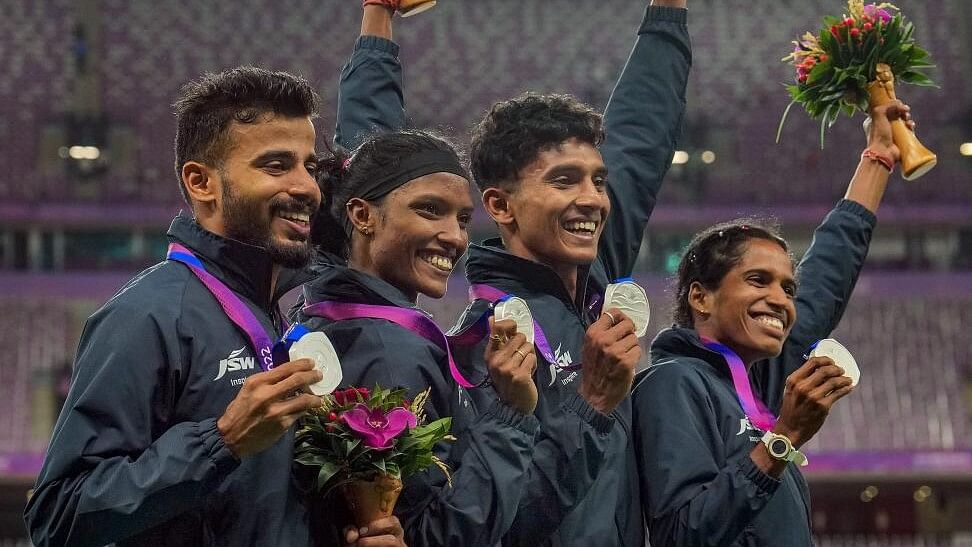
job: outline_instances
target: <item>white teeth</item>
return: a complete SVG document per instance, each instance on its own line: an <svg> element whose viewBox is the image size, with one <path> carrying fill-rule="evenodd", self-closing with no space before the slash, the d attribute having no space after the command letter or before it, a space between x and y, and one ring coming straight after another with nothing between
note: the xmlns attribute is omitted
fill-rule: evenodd
<svg viewBox="0 0 972 547"><path fill-rule="evenodd" d="M782 321L778 318L770 316L765 315L761 315L756 317L756 321L771 327L781 330L783 330L784 326Z"/></svg>
<svg viewBox="0 0 972 547"><path fill-rule="evenodd" d="M453 262L450 258L439 255L431 255L424 257L424 260L429 263L433 266L441 270L446 271L451 271L453 268Z"/></svg>
<svg viewBox="0 0 972 547"><path fill-rule="evenodd" d="M595 232L597 227L597 223L593 221L573 221L565 224L565 230L572 231L587 232L591 234Z"/></svg>
<svg viewBox="0 0 972 547"><path fill-rule="evenodd" d="M306 224L310 222L310 215L306 213L290 213L284 212L279 214L280 217L289 220L300 223Z"/></svg>

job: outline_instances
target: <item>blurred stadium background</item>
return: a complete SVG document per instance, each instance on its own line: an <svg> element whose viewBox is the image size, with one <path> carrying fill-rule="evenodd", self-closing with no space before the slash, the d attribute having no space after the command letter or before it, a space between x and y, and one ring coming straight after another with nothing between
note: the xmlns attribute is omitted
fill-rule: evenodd
<svg viewBox="0 0 972 547"><path fill-rule="evenodd" d="M0 367L0 545L25 545L21 511L69 380L71 362L84 319L135 272L163 257L167 224L182 206L173 169L171 105L181 84L203 72L247 63L304 74L318 89L326 105L317 129L322 139L332 136L337 77L357 35L360 13L357 1L307 0L209 2L126 0L1 0L0 9L0 243L0 339L6 355ZM897 3L916 24L917 36L939 66L931 72L941 89L899 87L899 95L912 105L923 142L939 154L939 167L914 184L895 176L885 199L871 252L853 300L835 336L856 354L865 375L855 394L841 402L810 447L814 529L821 546L972 546L972 349L961 331L972 326L972 54L972 2L901 0ZM694 57L683 136L643 247L637 277L648 287L654 306L652 335L668 323L668 278L692 232L707 224L746 214L771 214L781 219L798 252L806 248L814 226L842 194L862 148L861 119L840 119L819 149L815 123L794 110L779 144L773 143L792 70L778 60L791 50L790 40L845 6L840 0L689 0ZM436 128L464 143L470 126L492 102L526 90L568 92L602 108L630 48L645 2L633 0L443 0L432 13L396 23L404 61L410 125ZM446 327L464 304L464 282L456 278L446 300L424 303ZM475 241L492 233L482 213L474 227Z"/></svg>

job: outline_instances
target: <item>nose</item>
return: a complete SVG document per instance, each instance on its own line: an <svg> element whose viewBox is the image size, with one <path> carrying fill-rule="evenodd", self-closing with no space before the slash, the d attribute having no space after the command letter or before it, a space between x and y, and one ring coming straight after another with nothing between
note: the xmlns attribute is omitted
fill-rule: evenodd
<svg viewBox="0 0 972 547"><path fill-rule="evenodd" d="M583 183L578 186L578 194L575 200L575 204L581 208L599 208L603 197L603 193L600 189L594 182L592 177L586 177Z"/></svg>
<svg viewBox="0 0 972 547"><path fill-rule="evenodd" d="M462 255L467 248L469 239L468 232L458 221L450 221L438 234L438 239L440 243L451 248L456 249L458 256Z"/></svg>
<svg viewBox="0 0 972 547"><path fill-rule="evenodd" d="M789 296L781 284L777 283L770 284L766 298L767 303L778 310L786 310L790 302Z"/></svg>
<svg viewBox="0 0 972 547"><path fill-rule="evenodd" d="M314 204L315 208L320 205L322 197L320 188L314 176L306 169L306 168L302 167L293 171L294 175L287 193L293 197L300 198Z"/></svg>

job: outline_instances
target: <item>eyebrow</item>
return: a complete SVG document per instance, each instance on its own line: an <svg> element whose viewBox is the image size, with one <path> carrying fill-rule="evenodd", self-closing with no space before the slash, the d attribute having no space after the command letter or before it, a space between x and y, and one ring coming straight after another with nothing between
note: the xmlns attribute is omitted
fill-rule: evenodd
<svg viewBox="0 0 972 547"><path fill-rule="evenodd" d="M561 175L570 175L581 174L586 171L582 166L574 164L562 164L554 167L544 174L544 178L549 178ZM608 170L606 166L602 165L594 170L593 175L596 176L605 176L608 174Z"/></svg>
<svg viewBox="0 0 972 547"><path fill-rule="evenodd" d="M416 202L427 201L433 201L439 204L449 204L449 200L433 192L426 192L412 197L409 201L410 204L415 204ZM472 207L462 207L458 210L461 212L471 212L475 209L473 205Z"/></svg>
<svg viewBox="0 0 972 547"><path fill-rule="evenodd" d="M263 163L274 160L288 160L293 161L297 159L297 155L289 150L271 150L264 152L252 160L252 163L257 164ZM305 157L304 161L306 162L319 163L319 158L316 153L312 152Z"/></svg>
<svg viewBox="0 0 972 547"><path fill-rule="evenodd" d="M758 274L771 277L774 277L774 274L769 270L761 268L754 268L745 271L743 275ZM797 282L795 277L792 276L785 278L780 282L786 285L791 285L795 287L797 286Z"/></svg>

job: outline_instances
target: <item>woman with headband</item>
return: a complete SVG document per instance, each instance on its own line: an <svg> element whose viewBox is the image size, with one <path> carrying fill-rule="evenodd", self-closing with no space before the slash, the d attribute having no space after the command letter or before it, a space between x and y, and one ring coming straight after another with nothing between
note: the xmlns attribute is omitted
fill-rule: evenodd
<svg viewBox="0 0 972 547"><path fill-rule="evenodd" d="M497 396L490 408L473 418L457 384L471 386L454 366L443 334L415 303L419 293L434 299L444 296L451 270L468 245L467 227L473 208L466 171L452 146L426 132L404 131L380 134L365 141L350 158L334 157L323 173L322 190L328 210L318 215L311 230L314 242L335 260L315 266L316 278L304 285L304 306L298 318L306 328L327 333L341 361L344 386L406 387L412 397L431 387L427 408L430 421L445 416L453 417L453 431L462 432L455 444L439 447L436 454L452 468L452 487L436 466L406 481L395 512L404 527L406 542L415 545L495 545L513 520L539 422L532 415L538 397L532 376L536 363L533 347L509 320L491 324L491 343L485 348L492 386ZM335 535L343 522L340 503L330 501L328 509L315 514L335 514L333 522L316 525L320 544L340 544ZM361 531L347 530L343 540L354 544Z"/></svg>
<svg viewBox="0 0 972 547"><path fill-rule="evenodd" d="M653 546L812 546L808 485L798 469L807 459L799 450L822 426L832 405L853 390L851 360L843 361L847 371L828 357L803 357L838 325L866 256L879 205L899 152L891 138L891 121L901 118L911 126L907 106L897 102L873 109L866 147L845 196L816 229L813 240L795 273L788 246L775 229L747 221L734 221L709 228L694 236L677 270L675 326L660 333L651 345L652 366L636 378L633 396L636 447L643 507Z"/></svg>

